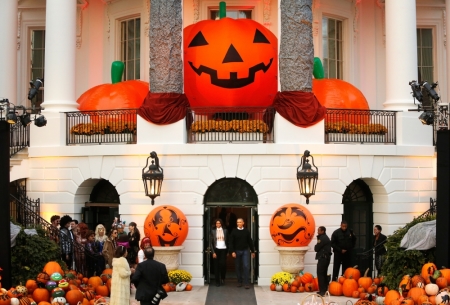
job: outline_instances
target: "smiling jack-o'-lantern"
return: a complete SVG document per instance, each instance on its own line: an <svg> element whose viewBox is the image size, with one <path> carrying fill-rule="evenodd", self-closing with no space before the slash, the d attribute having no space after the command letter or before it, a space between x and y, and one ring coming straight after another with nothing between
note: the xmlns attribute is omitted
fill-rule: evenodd
<svg viewBox="0 0 450 305"><path fill-rule="evenodd" d="M307 246L311 241L314 235L315 229L315 222L311 213L304 207L298 204L291 203L282 206L275 211L271 218L270 225L270 233L273 240L278 246L289 247L298 247Z"/></svg>
<svg viewBox="0 0 450 305"><path fill-rule="evenodd" d="M277 92L278 59L278 44L276 36L264 26L255 21L247 19L238 19L224 18L219 20L205 20L189 26L184 29L184 69L185 93L192 107L207 106L268 106L272 104L274 96Z"/></svg>
<svg viewBox="0 0 450 305"><path fill-rule="evenodd" d="M188 223L186 217L182 211L173 206L160 206L162 207L157 207L150 212L145 220L144 229L145 236L150 238L152 246L160 246L164 247L169 246L181 246L188 234Z"/></svg>

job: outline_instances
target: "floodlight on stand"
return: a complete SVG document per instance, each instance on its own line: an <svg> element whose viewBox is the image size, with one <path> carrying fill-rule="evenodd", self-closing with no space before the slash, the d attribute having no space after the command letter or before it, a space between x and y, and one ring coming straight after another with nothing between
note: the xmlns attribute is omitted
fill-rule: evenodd
<svg viewBox="0 0 450 305"><path fill-rule="evenodd" d="M432 125L434 121L434 113L430 111L425 111L419 116L419 120L425 125Z"/></svg>
<svg viewBox="0 0 450 305"><path fill-rule="evenodd" d="M35 124L37 127L41 127L46 126L47 122L47 121L43 115L35 119Z"/></svg>
<svg viewBox="0 0 450 305"><path fill-rule="evenodd" d="M31 122L30 114L25 112L22 116L19 117L21 123L23 127L27 127Z"/></svg>
<svg viewBox="0 0 450 305"><path fill-rule="evenodd" d="M316 187L318 178L318 169L315 165L313 156L311 156L309 151L305 150L304 154L302 157L301 163L297 169L297 178L300 190L300 194L306 197L306 204L309 204L309 197L315 194ZM315 171L309 163L309 156L312 160L312 164L315 168Z"/></svg>
<svg viewBox="0 0 450 305"><path fill-rule="evenodd" d="M145 191L145 195L152 199L151 204L154 205L154 199L158 196L160 196L162 183L164 177L163 173L163 169L159 165L159 159L156 152L152 151L147 159L146 165L142 170L142 177ZM149 167L148 164L151 157L151 164ZM148 171L144 172L147 166L148 166Z"/></svg>
<svg viewBox="0 0 450 305"><path fill-rule="evenodd" d="M9 124L15 124L17 121L17 116L15 112L15 108L9 108L8 112L6 116L6 119Z"/></svg>

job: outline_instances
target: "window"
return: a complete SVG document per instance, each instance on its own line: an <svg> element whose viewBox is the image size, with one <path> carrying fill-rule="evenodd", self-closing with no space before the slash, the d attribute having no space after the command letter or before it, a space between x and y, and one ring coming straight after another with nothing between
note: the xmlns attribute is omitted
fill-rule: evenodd
<svg viewBox="0 0 450 305"><path fill-rule="evenodd" d="M135 18L126 20L120 22L121 30L121 61L123 61L125 65L124 74L124 80L129 80L140 79L140 47L141 41L140 37L141 23L140 18Z"/></svg>
<svg viewBox="0 0 450 305"><path fill-rule="evenodd" d="M233 19L252 19L252 10L250 9L240 10L242 9L233 9L231 8L226 10L226 16ZM214 20L218 20L219 18L219 9L210 9L210 14L209 19Z"/></svg>
<svg viewBox="0 0 450 305"><path fill-rule="evenodd" d="M426 81L430 82L430 83L434 81L433 53L433 37L432 29L426 29L422 28L417 30L417 43L418 65L418 75L419 81Z"/></svg>
<svg viewBox="0 0 450 305"><path fill-rule="evenodd" d="M31 30L31 66L30 77L33 82L38 78L44 78L45 54L45 30ZM44 100L44 95L43 86L36 96L36 97L31 100L32 107L39 107Z"/></svg>
<svg viewBox="0 0 450 305"><path fill-rule="evenodd" d="M334 78L343 79L343 54L342 50L343 46L343 28L342 21L326 17L322 18L322 28L323 64L324 68L325 78Z"/></svg>

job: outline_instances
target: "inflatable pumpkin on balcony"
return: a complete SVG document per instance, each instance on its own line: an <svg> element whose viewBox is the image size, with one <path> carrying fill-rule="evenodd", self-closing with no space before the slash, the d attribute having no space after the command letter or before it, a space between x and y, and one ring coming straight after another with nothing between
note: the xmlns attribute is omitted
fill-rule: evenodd
<svg viewBox="0 0 450 305"><path fill-rule="evenodd" d="M77 103L79 104L78 109L81 111L106 110L139 108L143 102L149 90L149 83L143 81L137 80L121 81L124 67L123 62L117 61L112 63L111 74L112 83L99 85L88 90L78 98Z"/></svg>
<svg viewBox="0 0 450 305"><path fill-rule="evenodd" d="M274 96L277 92L278 64L278 42L276 36L264 26L257 22L249 19L239 19L223 18L219 20L205 20L189 26L184 29L184 67L185 93L189 100L191 107L208 106L222 106L226 107L241 106L268 106L272 104Z"/></svg>
<svg viewBox="0 0 450 305"><path fill-rule="evenodd" d="M282 206L275 211L272 215L269 228L271 236L274 241L278 246L287 247L303 247L309 244L314 236L315 230L315 222L314 218L307 208L295 203L291 203Z"/></svg>
<svg viewBox="0 0 450 305"><path fill-rule="evenodd" d="M338 79L325 79L324 76L323 66L319 58L314 58L314 66L313 93L321 104L327 108L350 109L369 110L368 102L362 92L357 88L348 82ZM352 117L351 115L345 114L326 119L329 121L347 121L351 123L369 124L369 115L360 115Z"/></svg>
<svg viewBox="0 0 450 305"><path fill-rule="evenodd" d="M148 215L145 220L144 227L144 232L146 237L150 238L152 246L168 247L171 246L181 246L188 234L188 223L186 217L182 211L175 207L167 205L168 206L160 206L153 209Z"/></svg>

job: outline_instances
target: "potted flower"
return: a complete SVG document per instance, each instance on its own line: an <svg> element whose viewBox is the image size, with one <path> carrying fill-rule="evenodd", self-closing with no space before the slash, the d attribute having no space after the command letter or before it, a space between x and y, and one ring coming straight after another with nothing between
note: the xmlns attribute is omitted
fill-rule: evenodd
<svg viewBox="0 0 450 305"><path fill-rule="evenodd" d="M282 292L282 286L285 284L289 284L293 281L293 277L291 273L287 272L278 272L274 274L271 279L271 283L275 285L275 290L280 292L281 290Z"/></svg>

